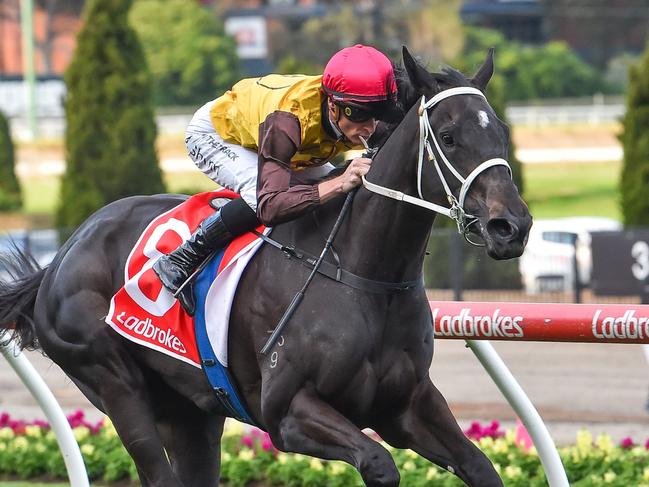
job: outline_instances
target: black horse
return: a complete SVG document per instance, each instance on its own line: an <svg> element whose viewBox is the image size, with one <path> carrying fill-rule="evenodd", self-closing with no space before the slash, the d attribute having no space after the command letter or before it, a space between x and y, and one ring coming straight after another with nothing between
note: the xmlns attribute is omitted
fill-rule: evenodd
<svg viewBox="0 0 649 487"><path fill-rule="evenodd" d="M254 420L269 432L275 446L281 450L348 462L358 470L367 486L397 487L400 476L388 451L360 431L370 427L392 446L412 449L475 487L503 485L489 460L461 432L444 399L428 378L433 352L431 313L422 285L399 291L358 289L317 275L280 341L268 356L258 353L310 270L267 244L256 255L240 282L231 316L228 352L232 376ZM135 463L143 486L200 487L218 485L220 444L225 415L201 370L124 339L104 323L111 296L123 285L125 260L140 234L155 216L179 204L185 196L130 197L107 205L83 223L44 270L31 269L25 261L13 256L14 264L22 269L21 277L0 288L0 327L15 329L23 347L39 347L60 366L97 408L109 416ZM420 113L427 116L436 143L458 172L466 176L486 160L507 157L509 130L497 117L478 90L447 97L425 111L416 102L456 87L484 90L494 70L491 54L471 81L450 68L439 74L429 73L404 50L404 64L408 79L401 81L401 95L411 108L375 157L366 180L413 196L421 192L425 199L443 206L448 198L430 161L426 160L418 183ZM343 268L369 282L390 283L420 281L427 242L435 213L361 188L334 242ZM483 167L468 190L463 210L477 218L469 228L484 240L489 255L500 260L521 255L531 223L530 214L511 179L507 166ZM272 237L317 256L340 209L343 199L325 205L318 213L277 227ZM462 189L445 165L441 171L456 197ZM438 160L444 155L433 147Z"/></svg>

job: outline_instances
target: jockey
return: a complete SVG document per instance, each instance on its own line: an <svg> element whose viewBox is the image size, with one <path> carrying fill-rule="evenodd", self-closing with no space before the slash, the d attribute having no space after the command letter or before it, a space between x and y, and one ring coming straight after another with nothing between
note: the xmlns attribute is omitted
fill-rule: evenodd
<svg viewBox="0 0 649 487"><path fill-rule="evenodd" d="M321 76L289 75L272 75L242 80L222 96L207 103L196 112L187 128L185 140L190 157L205 174L218 184L240 194L241 198L230 201L217 212L204 220L192 236L177 249L159 259L152 267L165 287L175 293L206 258L241 234L251 230L261 223L270 227L296 218L339 195L350 191L361 184L361 177L369 170L371 159L354 158L342 174L335 177L326 177L334 167L329 161L345 151L363 148L361 139L372 135L379 120L393 121L398 115L395 78L392 64L384 54L370 46L356 45L341 50L331 58ZM190 282L178 295L181 304L191 316L196 309Z"/></svg>

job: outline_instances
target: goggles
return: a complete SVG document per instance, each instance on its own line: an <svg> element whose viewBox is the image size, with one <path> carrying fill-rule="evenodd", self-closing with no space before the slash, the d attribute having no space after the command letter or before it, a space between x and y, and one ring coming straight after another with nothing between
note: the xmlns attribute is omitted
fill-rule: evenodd
<svg viewBox="0 0 649 487"><path fill-rule="evenodd" d="M369 121L369 120L378 118L376 111L371 108L367 108L354 105L341 103L337 103L337 105L346 118L351 121L357 123L361 123Z"/></svg>

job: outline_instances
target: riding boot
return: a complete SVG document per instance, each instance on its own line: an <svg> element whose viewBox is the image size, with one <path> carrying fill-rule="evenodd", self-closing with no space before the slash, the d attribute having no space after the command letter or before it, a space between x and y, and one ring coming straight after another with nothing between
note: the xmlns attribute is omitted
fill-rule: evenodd
<svg viewBox="0 0 649 487"><path fill-rule="evenodd" d="M178 290L204 261L214 252L226 246L233 238L253 229L259 224L254 211L240 198L231 201L222 207L219 212L211 215L201 222L198 228L189 239L172 252L159 258L153 266L153 270L158 276L164 287L175 294ZM195 312L196 304L194 295L193 284L189 281L183 288L180 293L176 296L187 313L192 317Z"/></svg>

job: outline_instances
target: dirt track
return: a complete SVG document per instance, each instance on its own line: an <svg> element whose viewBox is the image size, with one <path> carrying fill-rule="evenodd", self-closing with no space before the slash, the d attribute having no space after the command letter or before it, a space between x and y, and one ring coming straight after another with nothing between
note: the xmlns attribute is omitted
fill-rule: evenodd
<svg viewBox="0 0 649 487"><path fill-rule="evenodd" d="M556 344L521 342L499 342L494 345L546 421L554 438L561 444L571 443L580 427L586 427L595 433L608 432L617 440L627 436L643 442L649 437L649 414L643 409L649 388L649 369L640 346L600 344ZM496 418L509 426L516 419L510 407L469 349L460 341L436 340L436 352L431 373L435 383L445 396L463 426L474 420L489 421ZM28 353L28 357L48 383L66 413L81 407L93 421L102 415L90 405L72 383L50 361L35 353ZM0 412L8 412L13 416L26 419L42 418L43 414L4 359L0 359Z"/></svg>

